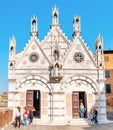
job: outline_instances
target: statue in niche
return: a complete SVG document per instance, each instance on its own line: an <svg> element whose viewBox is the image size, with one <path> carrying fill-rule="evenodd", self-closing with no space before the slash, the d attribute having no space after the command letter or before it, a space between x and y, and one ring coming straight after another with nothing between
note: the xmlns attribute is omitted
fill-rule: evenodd
<svg viewBox="0 0 113 130"><path fill-rule="evenodd" d="M54 60L57 61L59 60L59 51L60 50L56 49L54 51Z"/></svg>
<svg viewBox="0 0 113 130"><path fill-rule="evenodd" d="M57 61L59 60L59 50L58 41L56 37L55 36L54 41L55 45L54 46L55 50L54 48L54 60Z"/></svg>
<svg viewBox="0 0 113 130"><path fill-rule="evenodd" d="M55 75L59 75L59 64L57 62L54 67L54 73Z"/></svg>

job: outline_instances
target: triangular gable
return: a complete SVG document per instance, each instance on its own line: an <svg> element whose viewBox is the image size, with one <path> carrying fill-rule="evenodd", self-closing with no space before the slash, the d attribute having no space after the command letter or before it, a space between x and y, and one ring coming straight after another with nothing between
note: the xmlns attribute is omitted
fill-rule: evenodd
<svg viewBox="0 0 113 130"><path fill-rule="evenodd" d="M85 69L91 67L89 68L93 68L97 67L95 61L93 57L93 54L88 48L85 44L80 36L77 37L73 40L71 45L65 56L63 63L63 66L64 68L68 66L74 68L72 67L77 68L81 68ZM83 55L83 59L84 58L82 62L79 62L79 60L81 57L81 60ZM77 60L77 55L79 55L80 53L80 57L79 56L78 59L78 63ZM74 60L76 59L76 61ZM74 58L75 56L75 59Z"/></svg>
<svg viewBox="0 0 113 130"><path fill-rule="evenodd" d="M70 44L70 42L67 38L62 32L62 30L58 29L53 30L55 31L51 30L50 31L47 36L46 36L42 42L42 46L44 51L48 57L48 58L52 63L53 59L53 51L55 47L56 43L54 42L57 42L60 53L60 62L64 61L63 60L64 54L65 56L65 51L69 48Z"/></svg>
<svg viewBox="0 0 113 130"><path fill-rule="evenodd" d="M31 69L29 67L39 68L38 67L38 66L42 67L46 66L45 67L49 66L47 65L51 63L50 62L43 50L40 45L40 44L39 40L38 40L34 38L32 38L27 45L24 50L20 53L16 55L16 68L27 68ZM36 59L39 59L35 62L32 62L31 58L30 60L32 54L36 54L38 58Z"/></svg>

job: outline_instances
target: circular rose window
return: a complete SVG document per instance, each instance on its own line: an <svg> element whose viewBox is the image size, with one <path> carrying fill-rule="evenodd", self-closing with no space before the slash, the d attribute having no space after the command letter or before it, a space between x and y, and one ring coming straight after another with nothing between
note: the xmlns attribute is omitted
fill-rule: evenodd
<svg viewBox="0 0 113 130"><path fill-rule="evenodd" d="M82 63L80 62L84 61L84 55L82 53L78 52L74 54L73 58L76 63Z"/></svg>
<svg viewBox="0 0 113 130"><path fill-rule="evenodd" d="M38 61L39 57L37 53L32 53L29 58L31 62L33 62L34 63Z"/></svg>

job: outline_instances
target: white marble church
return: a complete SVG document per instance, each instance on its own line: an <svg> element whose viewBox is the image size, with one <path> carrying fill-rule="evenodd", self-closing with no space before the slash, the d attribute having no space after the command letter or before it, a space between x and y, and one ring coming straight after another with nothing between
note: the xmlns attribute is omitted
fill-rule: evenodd
<svg viewBox="0 0 113 130"><path fill-rule="evenodd" d="M8 75L9 86L8 107L14 109L19 105L22 109L26 106L33 106L36 110L34 113L35 120L40 121L40 123L59 122L74 124L77 120L81 120L79 110L80 103L83 103L86 109L85 116L84 120L87 121L89 114L90 108L95 107L98 111L98 122L102 123L106 122L106 101L104 83L105 80L104 75L104 70L103 47L103 41L99 34L95 42L95 54L86 45L83 40L81 36L81 28L80 17L75 16L73 20L73 25L72 40L69 40L62 31L61 26L59 23L59 13L55 5L52 12L52 24L50 25L50 29L47 35L43 40L38 40L38 21L36 17L31 18L31 23L30 38L25 48L21 52L17 53L16 50L16 40L13 36L10 41L9 52Z"/></svg>

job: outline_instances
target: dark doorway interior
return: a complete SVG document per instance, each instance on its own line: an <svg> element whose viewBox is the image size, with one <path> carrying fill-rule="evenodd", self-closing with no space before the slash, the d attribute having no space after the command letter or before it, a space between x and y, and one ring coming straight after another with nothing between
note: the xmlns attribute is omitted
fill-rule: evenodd
<svg viewBox="0 0 113 130"><path fill-rule="evenodd" d="M81 102L82 103L83 103L85 107L85 92L79 92L79 106Z"/></svg>
<svg viewBox="0 0 113 130"><path fill-rule="evenodd" d="M34 116L40 118L40 91L38 90L39 91L35 90L33 93L34 96L33 97L34 101L33 99L33 105L35 109L34 113L33 111Z"/></svg>
<svg viewBox="0 0 113 130"><path fill-rule="evenodd" d="M29 107L34 107L35 109L35 111L33 113L34 117L39 118L40 118L41 114L40 116L41 111L39 110L41 110L40 107L40 91L38 90L28 90L26 94L26 106Z"/></svg>

